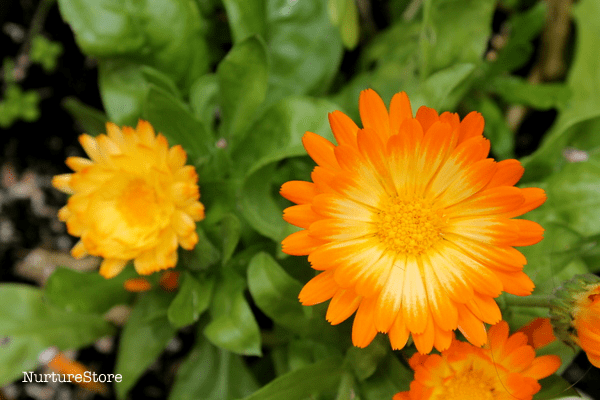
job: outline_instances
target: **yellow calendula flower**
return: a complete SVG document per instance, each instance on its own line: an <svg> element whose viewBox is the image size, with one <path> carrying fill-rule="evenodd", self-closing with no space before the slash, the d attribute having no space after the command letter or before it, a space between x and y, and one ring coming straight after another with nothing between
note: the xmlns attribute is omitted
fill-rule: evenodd
<svg viewBox="0 0 600 400"><path fill-rule="evenodd" d="M151 125L145 121L139 121L137 128L125 127L121 129L111 122L106 125L107 135L102 134L94 138L86 134L80 136L79 141L90 158L68 157L66 163L75 173L55 176L52 183L54 187L70 195L67 205L59 210L59 218L66 223L69 234L82 238L71 250L73 257L80 258L90 254L104 258L99 273L107 279L120 273L128 261L132 260L137 272L144 275L176 266L178 245L191 250L198 241L195 222L204 219L204 206L199 201L198 176L193 166L185 165L187 156L180 145L170 148L164 135L156 135Z"/></svg>
<svg viewBox="0 0 600 400"><path fill-rule="evenodd" d="M431 108L421 107L414 118L407 94L399 93L392 98L389 112L380 97L371 89L360 94L359 109L364 128L360 129L349 117L337 110L328 116L338 146L309 131L302 139L308 153L318 165L312 172L312 182L290 181L281 186L281 195L297 204L284 210L284 220L303 229L287 237L283 242L283 251L292 255L307 255L312 267L321 272L304 286L299 297L304 305L313 305L331 299L326 317L333 325L342 322L355 312L352 336L354 346L366 347L378 332L388 333L393 349L403 348L411 334L420 353L429 353L434 346L441 351L450 346L453 330L458 328L472 344L480 346L486 342L485 323L496 324L502 317L494 298L504 291L518 295L529 295L535 284L521 271L527 259L513 247L530 245L542 240L543 228L535 222L514 218L542 205L546 197L543 190L536 188L519 189L514 186L523 174L523 168L517 160L495 161L487 156L491 145L482 135L484 122L480 113L472 112L461 121L457 114L446 112L440 115Z"/></svg>
<svg viewBox="0 0 600 400"><path fill-rule="evenodd" d="M561 365L560 357L554 355L536 356L534 348L527 344L527 337L522 331L509 336L509 327L504 320L489 329L489 343L483 348L477 348L470 344L453 339L451 346L440 354L424 355L416 353L408 362L415 372L414 378L409 391L396 394L392 400L463 400L467 399L490 400L529 400L542 388L537 381L554 373Z"/></svg>

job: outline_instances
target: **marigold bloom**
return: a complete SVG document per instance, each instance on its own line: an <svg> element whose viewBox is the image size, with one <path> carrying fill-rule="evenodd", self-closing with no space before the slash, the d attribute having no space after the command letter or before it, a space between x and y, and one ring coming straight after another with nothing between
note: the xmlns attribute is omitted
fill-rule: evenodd
<svg viewBox="0 0 600 400"><path fill-rule="evenodd" d="M392 400L462 400L466 399L515 400L529 400L542 388L537 381L554 373L560 366L560 357L553 355L536 357L534 348L527 344L527 336L521 331L509 336L509 327L504 320L489 329L489 343L482 349L467 343L454 339L450 347L440 354L424 355L417 353L408 361L415 372L414 379L410 386L410 391L397 393Z"/></svg>
<svg viewBox="0 0 600 400"><path fill-rule="evenodd" d="M290 181L281 187L281 195L297 204L283 211L286 221L303 229L287 237L283 242L283 251L292 255L307 255L313 268L322 272L306 284L298 297L304 305L312 305L331 299L326 317L333 325L342 322L355 312L352 337L354 345L366 347L378 332L388 333L393 349L403 348L411 334L420 353L429 353L434 346L441 351L450 346L453 330L458 328L472 344L480 346L487 342L484 322L494 324L502 318L494 299L503 291L518 295L529 295L535 285L521 270L527 259L512 247L530 245L542 240L543 228L532 221L511 219L537 207L545 201L545 191L535 188L520 189L513 186L522 176L523 168L517 160L496 161L487 157L491 145L482 135L484 122L480 113L472 112L461 121L457 114L446 112L440 115L431 108L421 107L413 119L409 99L404 92L396 94L391 101L389 113L380 97L372 89L361 92L359 108L364 128L360 129L349 117L337 110L328 116L338 146L309 131L303 136L303 143L308 153L318 165L312 172L312 182Z"/></svg>
<svg viewBox="0 0 600 400"><path fill-rule="evenodd" d="M52 183L56 188L71 195L66 206L59 211L59 218L66 223L69 234L82 238L70 252L77 259L89 254L104 257L99 273L108 279L117 275L131 258L137 272L144 275L176 266L178 245L191 250L198 241L195 222L204 218L204 207L199 201L198 178L194 167L185 165L187 155L180 145L169 148L166 138L160 134L156 135L151 125L140 120L136 128L126 127L122 129L111 123L106 123L107 135L102 134L94 138L86 134L80 136L79 141L90 158L68 157L66 163L75 173L55 176Z"/></svg>
<svg viewBox="0 0 600 400"><path fill-rule="evenodd" d="M559 288L555 292L550 311L553 325L560 339L572 346L577 345L585 351L589 360L595 367L600 368L600 278L592 274L576 275L572 280L566 282Z"/></svg>

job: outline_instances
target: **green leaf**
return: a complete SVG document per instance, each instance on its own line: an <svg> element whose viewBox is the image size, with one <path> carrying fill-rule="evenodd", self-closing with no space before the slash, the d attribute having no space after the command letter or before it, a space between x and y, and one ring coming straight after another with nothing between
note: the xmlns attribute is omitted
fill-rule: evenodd
<svg viewBox="0 0 600 400"><path fill-rule="evenodd" d="M167 315L169 320L174 327L178 328L189 325L197 321L202 313L208 309L214 284L214 278L207 278L202 276L197 280L193 275L188 272L183 272L182 277L182 284L176 296L171 303L168 309Z"/></svg>
<svg viewBox="0 0 600 400"><path fill-rule="evenodd" d="M85 133L94 136L106 132L106 123L108 119L104 113L94 108L83 103L75 97L67 97L61 102L62 107L66 109L72 117L83 129Z"/></svg>
<svg viewBox="0 0 600 400"><path fill-rule="evenodd" d="M597 47L597 39L600 35L600 3L594 0L583 0L572 6L572 12L576 24L577 36L574 59L567 78L567 85L572 94L568 102L561 108L557 120L551 130L546 134L540 147L531 155L521 160L525 168L525 174L522 181L539 180L560 168L560 161L564 147L585 127L583 122L600 117L600 92L595 88L600 87L600 59L595 54Z"/></svg>
<svg viewBox="0 0 600 400"><path fill-rule="evenodd" d="M216 74L206 74L197 80L192 86L190 90L190 100L189 98L190 107L195 117L203 123L207 132L214 133L214 126L216 114L219 107L219 83Z"/></svg>
<svg viewBox="0 0 600 400"><path fill-rule="evenodd" d="M157 87L162 89L167 92L171 95L179 99L181 98L181 94L179 90L171 78L165 74L154 68L150 67L146 65L142 65L140 69L145 80L147 82L156 86Z"/></svg>
<svg viewBox="0 0 600 400"><path fill-rule="evenodd" d="M110 61L108 60L99 62L98 69L98 81L101 98L109 120L119 125L135 125L142 112L142 107L148 91L147 83L142 73L139 65L125 61Z"/></svg>
<svg viewBox="0 0 600 400"><path fill-rule="evenodd" d="M346 400L350 399L355 400L362 400L358 393L359 392L358 387L354 378L351 373L346 372L342 376L338 390L335 400Z"/></svg>
<svg viewBox="0 0 600 400"><path fill-rule="evenodd" d="M480 63L487 46L491 31L491 23L496 4L496 0L426 0L424 4L424 16L421 35L421 79L425 79L433 73L439 70L450 67L455 64L466 63Z"/></svg>
<svg viewBox="0 0 600 400"><path fill-rule="evenodd" d="M328 11L331 22L334 26L338 27L344 46L350 50L355 48L358 43L359 35L359 20L358 9L355 0L328 0Z"/></svg>
<svg viewBox="0 0 600 400"><path fill-rule="evenodd" d="M76 349L92 343L99 338L114 333L113 327L100 316L91 314L65 311L50 305L44 301L42 290L31 286L19 284L1 284L0 289L0 337L8 337L8 343L0 346L0 385L4 385L21 376L23 371L36 370L40 353L48 347L57 346L59 350Z"/></svg>
<svg viewBox="0 0 600 400"><path fill-rule="evenodd" d="M275 322L295 332L301 333L306 331L308 327L308 323L305 312L305 308L299 302L297 297L302 287L300 283L289 275L269 254L262 252L255 255L251 261L247 272L248 276L248 284L250 292L257 306L268 316Z"/></svg>
<svg viewBox="0 0 600 400"><path fill-rule="evenodd" d="M245 131L255 114L256 109L264 100L268 85L268 75L267 50L263 41L258 36L252 36L235 45L219 65L217 69L217 75L220 87L222 114L222 131L225 137L235 137L240 135Z"/></svg>
<svg viewBox="0 0 600 400"><path fill-rule="evenodd" d="M380 363L375 373L364 381L359 383L360 392L363 400L372 400L391 399L397 392L406 391L410 389L410 383L413 379L413 371L399 361L393 353L389 352L385 358Z"/></svg>
<svg viewBox="0 0 600 400"><path fill-rule="evenodd" d="M303 400L317 393L330 390L338 385L343 371L340 358L335 357L318 361L311 365L288 373L277 378L257 391L252 395L245 398L245 400Z"/></svg>
<svg viewBox="0 0 600 400"><path fill-rule="evenodd" d="M194 347L177 371L169 399L176 400L231 400L248 395L258 389L258 385L241 357L224 350L215 347L199 335Z"/></svg>
<svg viewBox="0 0 600 400"><path fill-rule="evenodd" d="M600 227L598 223L600 219L600 162L592 161L566 164L561 171L551 176L548 180L548 202L554 209L560 218L566 222L569 227L585 236L593 235L600 233Z"/></svg>
<svg viewBox="0 0 600 400"><path fill-rule="evenodd" d="M232 257L240 239L241 233L241 223L237 216L231 213L226 213L221 219L219 223L219 231L222 242L223 255L222 260L222 265L225 265Z"/></svg>
<svg viewBox="0 0 600 400"><path fill-rule="evenodd" d="M525 79L512 76L495 77L489 84L488 89L493 93L500 95L506 102L520 104L543 110L558 107L567 102L569 95L569 89L563 84L538 84L534 85L527 82Z"/></svg>
<svg viewBox="0 0 600 400"><path fill-rule="evenodd" d="M223 0L223 4L226 10L227 16L235 45L248 37L257 34L265 38L266 25L265 16L266 1L230 0Z"/></svg>
<svg viewBox="0 0 600 400"><path fill-rule="evenodd" d="M59 0L59 7L62 17L73 29L77 43L85 54L103 59L122 57L152 66L167 74L182 88L186 88L208 69L207 44L202 32L203 22L195 2L186 0L148 0L129 3L113 0Z"/></svg>
<svg viewBox="0 0 600 400"><path fill-rule="evenodd" d="M49 278L45 287L45 296L52 304L71 312L92 313L101 314L118 304L128 303L132 297L132 293L126 291L123 286L126 280L136 275L133 268L126 268L122 273L111 279L106 279L96 272L80 272L65 268L57 268Z"/></svg>
<svg viewBox="0 0 600 400"><path fill-rule="evenodd" d="M233 272L226 272L221 280L217 282L214 297L210 307L211 321L204 330L204 334L209 341L219 347L243 355L261 355L261 342L258 324L244 296L245 280Z"/></svg>
<svg viewBox="0 0 600 400"><path fill-rule="evenodd" d="M533 396L533 400L560 399L568 397L571 399L574 398L581 398L579 394L571 384L563 378L557 375L552 375L550 376L539 381L539 382L542 387L540 391Z"/></svg>
<svg viewBox="0 0 600 400"><path fill-rule="evenodd" d="M472 80L468 79L472 74L475 69L475 64L457 64L448 68L438 71L427 78L423 83L420 89L420 95L411 95L411 106L416 110L422 105L426 105L439 111L450 109L454 109L464 94L470 87ZM424 99L421 105L420 99L421 95Z"/></svg>
<svg viewBox="0 0 600 400"><path fill-rule="evenodd" d="M272 170L276 162L288 157L306 155L300 139L307 130L314 132L332 141L334 140L328 125L327 113L333 111L337 108L334 104L327 101L300 97L286 99L272 106L262 114L251 128L251 132L260 132L260 135L249 135L233 150L232 157L236 162L237 173L245 175L239 199L243 215L253 228L263 235L278 241L287 233L291 233L289 226L281 219L281 206L277 204L272 192L275 182L271 182Z"/></svg>
<svg viewBox="0 0 600 400"><path fill-rule="evenodd" d="M214 140L205 129L203 124L194 117L187 108L185 104L167 92L154 85L150 84L145 103L144 110L144 116L153 126L156 131L162 133L168 140L171 146L179 143L186 151L191 163L197 165L201 160L205 160L214 149Z"/></svg>
<svg viewBox="0 0 600 400"><path fill-rule="evenodd" d="M546 22L547 6L545 2L536 2L538 3L525 12L515 14L509 19L510 35L508 41L505 46L500 49L497 54L497 58L489 63L488 75L494 76L506 71L513 71L521 67L529 61L530 57L533 53L534 47L531 41L540 34Z"/></svg>
<svg viewBox="0 0 600 400"><path fill-rule="evenodd" d="M336 29L329 20L326 1L320 0L305 0L292 2L287 0L266 0L266 39L271 67L269 77L269 101L275 101L287 95L320 94L325 92L338 69L341 61L343 49L340 37Z"/></svg>
<svg viewBox="0 0 600 400"><path fill-rule="evenodd" d="M209 239L206 235L200 224L197 224L196 231L199 238L198 242L193 250L189 251L181 249L178 251L182 262L187 268L194 271L205 270L219 261L220 257L220 252Z"/></svg>
<svg viewBox="0 0 600 400"><path fill-rule="evenodd" d="M386 339L385 344L379 336L368 347L364 348L352 347L348 349L346 356L346 361L352 369L358 381L363 381L372 376L376 371L378 366L383 360L388 353L389 345Z"/></svg>
<svg viewBox="0 0 600 400"><path fill-rule="evenodd" d="M138 301L133 308L130 316L122 331L115 368L115 374L121 374L123 378L121 382L115 384L118 399L124 399L129 391L135 384L140 377L162 352L169 341L174 337L176 330L168 321L167 312L172 296L160 291L151 291L140 296Z"/></svg>

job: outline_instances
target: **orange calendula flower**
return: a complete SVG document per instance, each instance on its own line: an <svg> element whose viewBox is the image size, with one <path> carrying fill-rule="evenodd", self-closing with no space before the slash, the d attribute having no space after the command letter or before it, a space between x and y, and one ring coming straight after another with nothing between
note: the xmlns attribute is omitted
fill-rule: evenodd
<svg viewBox="0 0 600 400"><path fill-rule="evenodd" d="M554 355L536 356L534 348L527 344L527 337L522 331L509 336L509 327L504 320L489 329L489 343L482 349L467 343L453 339L451 346L440 354L424 355L416 353L408 362L415 372L414 379L410 386L410 391L397 393L392 400L462 400L466 399L529 400L542 388L537 381L552 374L560 367L561 362L559 357Z"/></svg>
<svg viewBox="0 0 600 400"><path fill-rule="evenodd" d="M59 211L59 218L66 223L69 234L82 238L70 251L77 259L89 254L104 258L99 273L107 279L120 273L128 261L132 260L137 273L145 275L161 270L174 267L177 261L177 249L179 244L186 249L192 249L198 241L195 222L204 218L204 207L199 201L198 176L193 166L185 165L187 155L180 145L170 148L165 137L160 134L156 135L151 125L140 120L136 128L126 127L122 129L111 123L106 123L107 135L102 134L94 138L86 134L80 136L79 141L90 158L68 157L66 163L75 173L55 176L52 183L56 188L71 195L66 206Z"/></svg>
<svg viewBox="0 0 600 400"><path fill-rule="evenodd" d="M600 278L592 274L576 275L572 280L566 282L556 290L551 303L550 313L552 322L558 337L571 346L576 345L582 348L586 353L589 360L595 367L600 368Z"/></svg>
<svg viewBox="0 0 600 400"><path fill-rule="evenodd" d="M490 148L489 141L482 136L484 121L480 113L472 112L461 121L457 114L446 112L440 115L431 108L421 106L414 119L407 94L401 92L392 97L389 113L380 97L371 89L360 94L359 109L364 128L360 129L349 117L337 110L328 116L338 146L309 131L303 136L303 143L308 153L318 164L312 172L312 182L290 181L281 186L281 195L297 204L284 210L284 220L303 229L287 237L283 242L283 251L292 255L307 255L313 268L322 272L306 284L298 297L304 305L312 305L331 299L326 317L333 325L342 322L355 312L352 336L354 346L366 347L378 332L388 333L393 349L403 348L411 334L420 353L429 353L434 346L441 351L450 346L453 330L458 328L472 344L480 346L486 342L485 323L497 323L502 316L494 300L503 291L518 295L529 295L535 284L521 271L527 259L512 247L530 245L542 240L543 228L535 222L513 218L540 206L546 198L543 190L536 188L519 189L513 186L522 176L523 168L517 160L496 161L487 157Z"/></svg>

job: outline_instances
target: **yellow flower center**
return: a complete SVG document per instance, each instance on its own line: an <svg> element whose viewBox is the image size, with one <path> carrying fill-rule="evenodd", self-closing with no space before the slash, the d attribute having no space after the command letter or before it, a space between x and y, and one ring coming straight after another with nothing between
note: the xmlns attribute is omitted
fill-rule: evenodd
<svg viewBox="0 0 600 400"><path fill-rule="evenodd" d="M435 398L442 400L463 400L467 399L490 400L494 400L498 398L498 391L494 384L494 380L481 369L474 369L472 365L470 367L458 372L453 376L446 380Z"/></svg>
<svg viewBox="0 0 600 400"><path fill-rule="evenodd" d="M441 229L445 223L442 212L433 208L431 203L419 198L407 199L395 197L382 207L376 219L377 235L387 248L398 253L418 255L424 252L441 239Z"/></svg>
<svg viewBox="0 0 600 400"><path fill-rule="evenodd" d="M156 217L160 210L155 190L145 180L137 178L130 181L122 192L117 204L118 208L126 222L131 226L146 225L150 225L154 223Z"/></svg>

